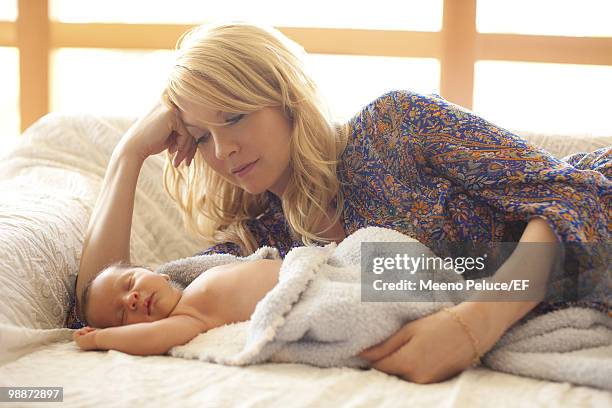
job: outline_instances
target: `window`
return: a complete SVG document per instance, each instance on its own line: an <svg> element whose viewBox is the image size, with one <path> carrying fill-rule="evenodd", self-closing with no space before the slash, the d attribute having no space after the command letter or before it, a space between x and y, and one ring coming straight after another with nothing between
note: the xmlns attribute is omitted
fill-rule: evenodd
<svg viewBox="0 0 612 408"><path fill-rule="evenodd" d="M607 119L609 108L608 96L612 91L612 66L584 65L502 61L477 61L475 65L474 82L474 110L492 121L510 129L564 134L573 133L589 133L599 135L612 135L612 125ZM612 25L609 20L612 15L612 2L608 0L477 0L477 30L483 33L499 33L570 37L612 37ZM546 59L546 49L541 56Z"/></svg>
<svg viewBox="0 0 612 408"><path fill-rule="evenodd" d="M53 19L64 22L165 23L199 24L205 21L219 19L250 20L275 26L361 28L426 31L439 31L441 26L442 12L442 0L378 0L374 3L370 0L311 0L306 3L293 5L285 0L229 0L223 1L177 0L170 2L166 0L116 0L94 1L70 0L50 0L51 14Z"/></svg>
<svg viewBox="0 0 612 408"><path fill-rule="evenodd" d="M84 112L114 116L136 116L141 114L158 99L168 71L173 61L173 52L164 50L152 51L97 50L87 49L60 49L52 54L51 111Z"/></svg>
<svg viewBox="0 0 612 408"><path fill-rule="evenodd" d="M0 87L3 91L0 94L0 154L17 143L19 132L19 109L18 105L19 81L19 73L18 66L19 54L17 49L12 47L0 47L0 60L3 64L0 64Z"/></svg>
<svg viewBox="0 0 612 408"><path fill-rule="evenodd" d="M474 111L495 123L510 129L563 134L576 133L589 133L601 135L612 135L612 127L609 120L610 105L609 97L612 93L612 66L589 66L583 65L480 61L475 66L475 78Z"/></svg>
<svg viewBox="0 0 612 408"><path fill-rule="evenodd" d="M309 62L312 75L320 87L336 118L340 120L347 120L353 116L364 106L387 91L397 89L410 89L423 93L438 93L440 69L438 59L352 56L309 54Z"/></svg>
<svg viewBox="0 0 612 408"><path fill-rule="evenodd" d="M205 21L223 19L255 21L279 27L339 28L310 38L308 46L322 53L330 41L338 40L338 47L330 51L341 55L310 54L309 60L312 73L337 119L348 119L373 99L392 89L410 89L423 93L444 93L449 100L474 101L472 110L507 128L574 133L612 134L612 123L605 122L605 95L610 94L612 81L612 65L600 66L500 61L509 58L530 60L534 55L544 61L572 60L571 51L564 50L565 40L557 37L555 47L546 48L546 37L533 39L532 35L579 36L598 36L606 39L572 39L588 50L601 50L591 59L580 63L606 64L607 42L612 40L612 25L608 21L612 11L612 0L477 0L476 22L479 33L514 33L514 37L476 34L473 43L467 42L465 53L457 53L463 60L449 59L467 67L474 65L474 79L470 69L456 69L452 66L439 66L451 53L444 45L444 40L458 34L465 21L449 25L440 36L444 0L313 0L298 7L281 0L228 0L224 1L176 0L171 3L165 0L49 0L51 29L58 33L66 32L67 23L151 23L151 30L159 29L154 24L199 24ZM131 116L139 115L158 96L174 54L171 50L146 51L99 49L61 49L62 36L51 36L51 57L50 70L51 100L28 111L28 100L22 113L24 125L45 113L44 108L48 102L52 110L89 112L101 114ZM369 56L386 53L383 36L361 47L350 28L384 30L401 31L408 30L425 32L407 35L424 39L419 44L425 49L410 55L429 58ZM3 57L3 69L16 73L4 77L12 91L3 94L3 101L11 99L12 107L2 113L17 112L17 54L13 51L13 57ZM0 0L0 19L16 19L17 0ZM15 24L4 23L2 38L10 38ZM76 28L86 36L96 31L85 24ZM24 7L34 7L34 2L20 0ZM3 46L13 47L12 40L4 40ZM525 44L528 48L524 54L517 44ZM491 60L473 60L472 45L478 58ZM16 121L4 120L3 125L12 126ZM368 56L349 55L361 52ZM177 38L168 39L173 44Z"/></svg>
<svg viewBox="0 0 612 408"><path fill-rule="evenodd" d="M0 3L0 21L15 21L17 17L17 5L16 0L2 0Z"/></svg>
<svg viewBox="0 0 612 408"><path fill-rule="evenodd" d="M507 33L568 36L612 36L612 1L607 0L477 0L477 25L478 31L486 33Z"/></svg>
<svg viewBox="0 0 612 408"><path fill-rule="evenodd" d="M440 31L442 20L442 0L432 0L425 3L419 0L379 0L373 8L371 1L361 0L313 0L304 7L287 7L287 2L280 0L264 0L257 2L246 0L228 0L224 2L193 0L177 0L171 4L164 0L135 0L128 2L121 0L89 1L72 0L50 0L50 14L52 19L62 22L165 23L199 24L206 20L223 19L250 20L274 26L356 28L397 30ZM54 53L52 60L52 81L51 102L52 110L73 111L85 111L115 115L134 115L143 110L148 102L158 94L157 84L162 87L166 72L163 67L171 63L172 53L164 51L153 53L112 50L61 49ZM310 54L309 62L313 75L338 120L350 118L365 105L388 90L406 88L428 93L439 92L440 67L437 59L405 58Z"/></svg>

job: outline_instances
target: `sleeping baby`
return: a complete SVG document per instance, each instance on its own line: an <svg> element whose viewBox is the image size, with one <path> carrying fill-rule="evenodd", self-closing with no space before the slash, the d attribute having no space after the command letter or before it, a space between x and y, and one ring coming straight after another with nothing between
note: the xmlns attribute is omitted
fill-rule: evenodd
<svg viewBox="0 0 612 408"><path fill-rule="evenodd" d="M117 264L108 267L95 277L85 290L81 307L83 316L90 325L74 332L73 338L82 350L116 350L135 355L147 355L164 354L172 347L186 343L201 333L222 325L249 320L257 303L277 284L282 259L260 259L256 261L231 263L212 267L192 281L183 291L170 284L170 277L165 274L159 274L145 268L131 265Z"/></svg>

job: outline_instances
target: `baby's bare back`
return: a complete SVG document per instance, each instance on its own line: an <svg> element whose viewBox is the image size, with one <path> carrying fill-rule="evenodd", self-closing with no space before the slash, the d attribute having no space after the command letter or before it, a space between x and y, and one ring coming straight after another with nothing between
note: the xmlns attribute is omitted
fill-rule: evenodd
<svg viewBox="0 0 612 408"><path fill-rule="evenodd" d="M186 314L196 318L204 324L207 330L227 324L248 320L253 312L257 303L276 285L282 260L272 260L264 259L250 262L240 262L213 267L202 274L191 283L184 291L181 299L171 315Z"/></svg>

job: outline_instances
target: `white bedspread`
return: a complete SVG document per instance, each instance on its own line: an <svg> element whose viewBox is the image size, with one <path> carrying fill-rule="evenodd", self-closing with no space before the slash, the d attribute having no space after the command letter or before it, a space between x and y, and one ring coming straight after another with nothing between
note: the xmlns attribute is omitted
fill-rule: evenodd
<svg viewBox="0 0 612 408"><path fill-rule="evenodd" d="M255 407L329 407L343 406L366 407L430 406L443 407L608 407L612 406L612 393L589 388L536 380L496 372L481 368L469 370L450 380L439 384L423 385L412 384L380 372L345 368L332 368L324 369L298 364L270 364L237 368L166 356L138 357L115 351L103 352L82 352L71 342L49 344L17 360L0 367L0 385L64 386L64 407L103 406L129 406L218 407L234 406ZM231 347L234 340L240 345L240 338L227 336L228 326L211 331L198 340L207 341L211 347Z"/></svg>

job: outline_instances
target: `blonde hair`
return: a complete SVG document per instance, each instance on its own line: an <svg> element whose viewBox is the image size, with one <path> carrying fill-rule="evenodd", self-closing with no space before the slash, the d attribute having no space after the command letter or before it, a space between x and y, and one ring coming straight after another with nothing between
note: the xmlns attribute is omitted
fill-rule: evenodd
<svg viewBox="0 0 612 408"><path fill-rule="evenodd" d="M203 25L192 29L182 35L177 44L176 64L170 73L164 93L165 103L176 106L179 98L229 113L248 113L267 107L280 107L291 123L290 148L290 180L281 198L283 211L294 238L300 238L305 245L311 245L315 241L330 242L319 235L329 230L315 231L317 225L328 218L327 210L333 199L337 197L337 206L334 214L329 220L332 226L341 218L344 202L336 173L337 161L345 146L348 130L346 125L333 124L330 112L320 96L317 86L307 73L303 60L306 54L303 48L275 29L242 22ZM208 167L199 154L195 155L192 165L175 168L171 163L171 157L168 153L164 171L164 188L181 209L187 230L199 237L208 245L230 241L239 245L243 256L253 253L259 246L247 225L247 221L261 215L269 205L266 193L253 195L230 183Z"/></svg>

